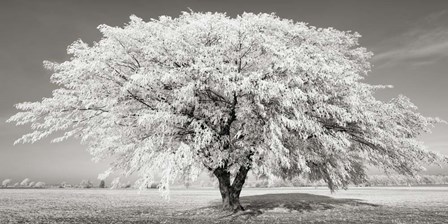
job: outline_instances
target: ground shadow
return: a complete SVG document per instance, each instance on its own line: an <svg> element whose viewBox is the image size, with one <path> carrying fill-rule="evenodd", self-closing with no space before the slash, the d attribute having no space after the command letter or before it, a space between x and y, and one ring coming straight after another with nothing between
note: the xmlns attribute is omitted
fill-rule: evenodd
<svg viewBox="0 0 448 224"><path fill-rule="evenodd" d="M236 213L226 213L221 211L221 201L213 201L210 206L200 208L189 211L196 214L205 213L213 214L210 213L220 213L219 218L229 218L234 219L240 217L248 218L260 215L267 212L283 213L307 212L311 211L332 209L338 206L372 206L377 207L378 205L367 203L357 199L340 199L327 196L316 195L304 193L289 193L285 194L269 194L246 196L240 198L241 203L245 209L245 211Z"/></svg>
<svg viewBox="0 0 448 224"><path fill-rule="evenodd" d="M348 205L353 206L365 205L372 206L378 206L373 204L367 203L357 199L340 199L334 198L327 196L316 195L304 193L290 193L286 194L269 194L249 196L241 197L240 201L245 208L249 210L260 210L264 211L278 208L282 208L286 209L290 211L296 211L301 212L305 211L320 210L332 209L336 206Z"/></svg>

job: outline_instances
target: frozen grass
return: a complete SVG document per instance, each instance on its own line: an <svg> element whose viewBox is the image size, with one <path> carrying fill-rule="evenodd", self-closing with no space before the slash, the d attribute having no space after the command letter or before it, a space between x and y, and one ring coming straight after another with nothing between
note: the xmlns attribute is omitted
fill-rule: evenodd
<svg viewBox="0 0 448 224"><path fill-rule="evenodd" d="M217 189L174 189L171 193L171 198L169 202L161 198L157 190L144 191L140 193L136 190L80 189L6 189L0 190L0 223L258 223L394 223L448 223L448 187L376 187L354 188L332 194L325 188L309 188L243 189L241 201L248 211L235 214L223 212L219 209L220 197Z"/></svg>

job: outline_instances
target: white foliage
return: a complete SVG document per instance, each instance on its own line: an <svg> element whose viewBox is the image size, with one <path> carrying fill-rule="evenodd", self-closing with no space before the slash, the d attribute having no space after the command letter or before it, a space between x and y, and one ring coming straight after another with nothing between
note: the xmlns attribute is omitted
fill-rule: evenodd
<svg viewBox="0 0 448 224"><path fill-rule="evenodd" d="M45 188L46 184L43 182L38 182L33 186L36 188Z"/></svg>
<svg viewBox="0 0 448 224"><path fill-rule="evenodd" d="M183 13L179 18L163 17L145 22L134 15L124 28L104 25L97 27L104 36L100 41L90 46L79 39L68 47L71 59L62 63L44 62L45 67L54 71L50 82L59 85L51 97L38 102L27 102L16 105L21 111L8 120L19 125L30 124L34 131L22 137L15 142L34 142L51 135L63 133L56 142L72 137L78 138L87 145L95 159L113 158L114 162L102 178L119 169L126 175L139 172L141 188L154 181L153 171L163 169L162 182L159 188L167 194L170 184L177 178L194 179L203 168L211 172L218 167L225 167L233 171L242 166L248 166L258 175L290 177L306 173L310 178L326 180L332 190L365 179L365 165L369 164L404 174L413 175L427 162L433 162L443 157L426 150L416 137L426 132L440 120L423 117L406 97L400 96L386 103L374 99L373 92L389 86L375 86L361 82L370 69L369 60L373 54L358 46L359 34L332 29L321 29L279 18L275 15L245 13L235 18L231 18L221 13Z"/></svg>
<svg viewBox="0 0 448 224"><path fill-rule="evenodd" d="M92 184L90 180L82 180L79 186L81 188L92 188L93 186L93 182Z"/></svg>
<svg viewBox="0 0 448 224"><path fill-rule="evenodd" d="M27 187L29 185L30 181L30 179L29 178L25 178L20 184L20 186Z"/></svg>
<svg viewBox="0 0 448 224"><path fill-rule="evenodd" d="M2 187L9 187L7 186L11 183L11 179L6 179L2 181Z"/></svg>

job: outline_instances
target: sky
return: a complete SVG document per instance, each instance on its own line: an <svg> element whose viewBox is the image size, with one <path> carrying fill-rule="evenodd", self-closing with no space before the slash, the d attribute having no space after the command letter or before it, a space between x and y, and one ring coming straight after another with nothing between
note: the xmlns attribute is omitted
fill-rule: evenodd
<svg viewBox="0 0 448 224"><path fill-rule="evenodd" d="M240 0L181 0L175 1L101 0L0 0L0 180L11 178L15 183L27 177L39 181L50 183L59 183L63 181L78 183L83 179L96 180L99 173L107 169L107 162L94 163L85 148L74 139L60 143L50 143L47 139L34 144L21 144L13 146L13 141L29 131L29 127L16 126L3 122L16 112L13 105L25 101L38 101L45 97L51 96L51 91L56 88L49 80L51 73L43 68L42 61L47 60L61 62L69 59L66 53L67 46L79 38L89 44L102 38L96 27L101 24L121 26L129 21L129 16L134 14L146 21L164 15L176 17L183 11L191 9L195 11L225 12L231 17L246 12L255 12L275 13L281 17L306 22L312 26L355 31L361 34L360 44L375 54L372 60L373 68L365 81L372 84L391 84L394 88L381 91L376 96L382 100L387 100L400 94L406 95L416 104L423 115L437 117L448 121L448 1L444 0L419 1L413 0L376 0L364 1L354 0L320 1L277 0L273 1L259 0L248 1ZM421 137L428 149L448 155L448 125L438 125L432 132ZM429 167L427 174L448 174L447 164L445 168Z"/></svg>

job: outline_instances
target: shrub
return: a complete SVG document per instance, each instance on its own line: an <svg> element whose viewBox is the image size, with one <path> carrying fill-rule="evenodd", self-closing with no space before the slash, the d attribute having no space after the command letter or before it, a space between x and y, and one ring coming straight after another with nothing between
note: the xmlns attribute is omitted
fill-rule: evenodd
<svg viewBox="0 0 448 224"><path fill-rule="evenodd" d="M67 187L67 183L64 181L59 184L59 188L66 188Z"/></svg>
<svg viewBox="0 0 448 224"><path fill-rule="evenodd" d="M131 188L132 185L129 180L127 183L122 185L122 188Z"/></svg>
<svg viewBox="0 0 448 224"><path fill-rule="evenodd" d="M267 188L269 183L268 180L260 180L256 182L255 187L258 188Z"/></svg>
<svg viewBox="0 0 448 224"><path fill-rule="evenodd" d="M268 182L267 187L287 187L292 186L291 181L285 180L281 178L276 177L272 177L274 178L268 179Z"/></svg>
<svg viewBox="0 0 448 224"><path fill-rule="evenodd" d="M158 188L158 187L160 183L151 183L149 187L149 188L154 189Z"/></svg>

